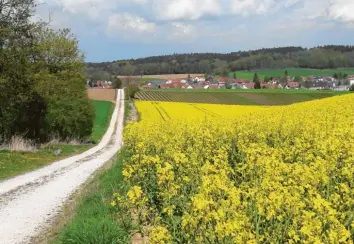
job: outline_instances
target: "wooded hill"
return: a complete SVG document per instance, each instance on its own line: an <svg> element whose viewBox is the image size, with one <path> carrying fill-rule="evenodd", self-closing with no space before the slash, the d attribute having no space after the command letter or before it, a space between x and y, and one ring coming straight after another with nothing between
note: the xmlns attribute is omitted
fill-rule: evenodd
<svg viewBox="0 0 354 244"><path fill-rule="evenodd" d="M229 53L196 53L178 54L155 56L143 58L126 60L118 60L113 62L93 63L87 63L87 67L86 72L89 78L99 78L103 79L107 76L112 75L141 75L164 74L201 73L226 74L233 71L260 69L271 69L288 68L293 67L321 69L345 67L354 67L354 46L344 46L328 45L308 49L301 47L289 46L291 47L266 48L257 50L233 52Z"/></svg>

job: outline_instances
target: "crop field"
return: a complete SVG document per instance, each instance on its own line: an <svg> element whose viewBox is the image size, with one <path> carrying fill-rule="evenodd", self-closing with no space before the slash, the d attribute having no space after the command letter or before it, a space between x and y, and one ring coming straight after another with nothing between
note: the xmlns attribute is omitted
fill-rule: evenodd
<svg viewBox="0 0 354 244"><path fill-rule="evenodd" d="M239 105L286 105L294 103L309 101L311 100L324 98L344 93L328 91L321 92L319 91L297 90L266 90L266 89L258 91L232 90L219 89L211 90L183 90L180 89L176 90L165 90L141 91L136 94L136 99L143 101L156 101L175 102L198 103L218 104Z"/></svg>
<svg viewBox="0 0 354 244"><path fill-rule="evenodd" d="M123 173L125 181L130 188L127 194L114 193L111 205L118 210L125 209L138 215L141 231L149 237L151 243L352 243L354 236L354 95L344 95L285 106L262 107L144 102L137 102L137 108L141 115L141 122L127 125L124 135L125 150L127 154L125 158Z"/></svg>
<svg viewBox="0 0 354 244"><path fill-rule="evenodd" d="M252 80L255 72L256 73L257 73L262 80L265 76L274 77L281 77L284 75L285 71L288 71L288 74L293 77L294 76L327 76L325 75L333 76L333 74L339 72L346 73L349 75L354 74L354 68L350 68L330 69L324 69L322 70L318 69L296 68L289 68L285 69L266 69L262 70L242 71L236 72L237 78L240 79L247 79ZM230 77L232 77L234 73L230 73Z"/></svg>

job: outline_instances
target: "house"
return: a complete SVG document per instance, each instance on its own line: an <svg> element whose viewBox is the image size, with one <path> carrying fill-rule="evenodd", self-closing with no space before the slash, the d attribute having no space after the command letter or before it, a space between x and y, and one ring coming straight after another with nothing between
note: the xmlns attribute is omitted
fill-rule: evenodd
<svg viewBox="0 0 354 244"><path fill-rule="evenodd" d="M245 83L242 85L242 89L254 89L254 87L255 83L251 82L247 83Z"/></svg>
<svg viewBox="0 0 354 244"><path fill-rule="evenodd" d="M219 85L217 84L210 84L209 87L209 89L218 89L219 87Z"/></svg>
<svg viewBox="0 0 354 244"><path fill-rule="evenodd" d="M237 83L233 83L231 86L231 89L242 89L242 84Z"/></svg>
<svg viewBox="0 0 354 244"><path fill-rule="evenodd" d="M192 80L197 83L206 81L207 80L203 77L196 77Z"/></svg>
<svg viewBox="0 0 354 244"><path fill-rule="evenodd" d="M219 85L220 83L224 84L230 81L228 80L231 78L227 77L219 77L218 80Z"/></svg>
<svg viewBox="0 0 354 244"><path fill-rule="evenodd" d="M186 89L194 89L190 84Z"/></svg>
<svg viewBox="0 0 354 244"><path fill-rule="evenodd" d="M165 89L174 87L172 85L172 84L165 83L158 86L160 87L157 88Z"/></svg>
<svg viewBox="0 0 354 244"><path fill-rule="evenodd" d="M350 86L354 85L354 78L352 79L350 79L349 82Z"/></svg>
<svg viewBox="0 0 354 244"><path fill-rule="evenodd" d="M333 90L338 91L345 91L349 90L349 87L344 85L340 85L342 86L337 86L333 87Z"/></svg>
<svg viewBox="0 0 354 244"><path fill-rule="evenodd" d="M165 84L166 81L156 80L155 81L151 81L149 82L145 85L141 86L141 88L145 89L149 89L160 88L160 85Z"/></svg>
<svg viewBox="0 0 354 244"><path fill-rule="evenodd" d="M181 80L179 79L174 79L170 81L173 83L171 84L177 84L181 83Z"/></svg>
<svg viewBox="0 0 354 244"><path fill-rule="evenodd" d="M300 87L300 86L299 82L288 82L285 88L288 89L299 89Z"/></svg>
<svg viewBox="0 0 354 244"><path fill-rule="evenodd" d="M182 84L186 84L187 82L187 81L183 79L179 82Z"/></svg>

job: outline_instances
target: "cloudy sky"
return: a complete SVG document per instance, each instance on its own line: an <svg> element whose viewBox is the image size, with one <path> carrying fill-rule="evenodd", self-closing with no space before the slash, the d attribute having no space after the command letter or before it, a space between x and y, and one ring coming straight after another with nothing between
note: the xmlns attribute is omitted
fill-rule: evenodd
<svg viewBox="0 0 354 244"><path fill-rule="evenodd" d="M297 45L308 47L327 44L354 44L354 0L39 0L39 5L36 12L36 17L46 20L50 17L52 26L56 28L70 27L80 41L81 49L85 52L87 61L110 61L114 60L164 54L192 52L228 52L278 46Z"/></svg>

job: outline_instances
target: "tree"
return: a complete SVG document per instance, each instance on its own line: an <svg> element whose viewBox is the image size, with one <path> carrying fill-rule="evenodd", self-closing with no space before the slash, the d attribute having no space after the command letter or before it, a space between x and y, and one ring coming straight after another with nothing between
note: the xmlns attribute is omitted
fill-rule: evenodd
<svg viewBox="0 0 354 244"><path fill-rule="evenodd" d="M354 84L352 85L351 85L349 89L350 91L354 91Z"/></svg>
<svg viewBox="0 0 354 244"><path fill-rule="evenodd" d="M112 80L112 87L115 89L120 89L122 85L122 83L121 79L120 79L117 77L113 77Z"/></svg>
<svg viewBox="0 0 354 244"><path fill-rule="evenodd" d="M267 83L271 80L269 76L265 76L264 78L264 82Z"/></svg>
<svg viewBox="0 0 354 244"><path fill-rule="evenodd" d="M284 75L284 76L286 79L289 75L287 70L285 70Z"/></svg>
<svg viewBox="0 0 354 244"><path fill-rule="evenodd" d="M260 80L257 73L255 73L253 79L254 85L254 89L261 89L261 85Z"/></svg>
<svg viewBox="0 0 354 244"><path fill-rule="evenodd" d="M237 79L237 75L235 71L233 74L233 79L237 80L235 79Z"/></svg>
<svg viewBox="0 0 354 244"><path fill-rule="evenodd" d="M70 138L81 139L89 135L92 128L93 108L87 96L86 85L86 79L82 72L85 66L84 57L79 50L77 40L67 29L55 31L47 27L46 23L34 23L30 20L35 6L34 1L28 0L2 0L0 4L0 91L0 102L2 114L0 121L0 140L8 140L14 135L19 135L39 142L48 140L52 136L59 135L61 139ZM63 132L70 132L70 135Z"/></svg>
<svg viewBox="0 0 354 244"><path fill-rule="evenodd" d="M298 82L302 82L302 80L303 80L301 76L295 76L294 79L294 81Z"/></svg>

